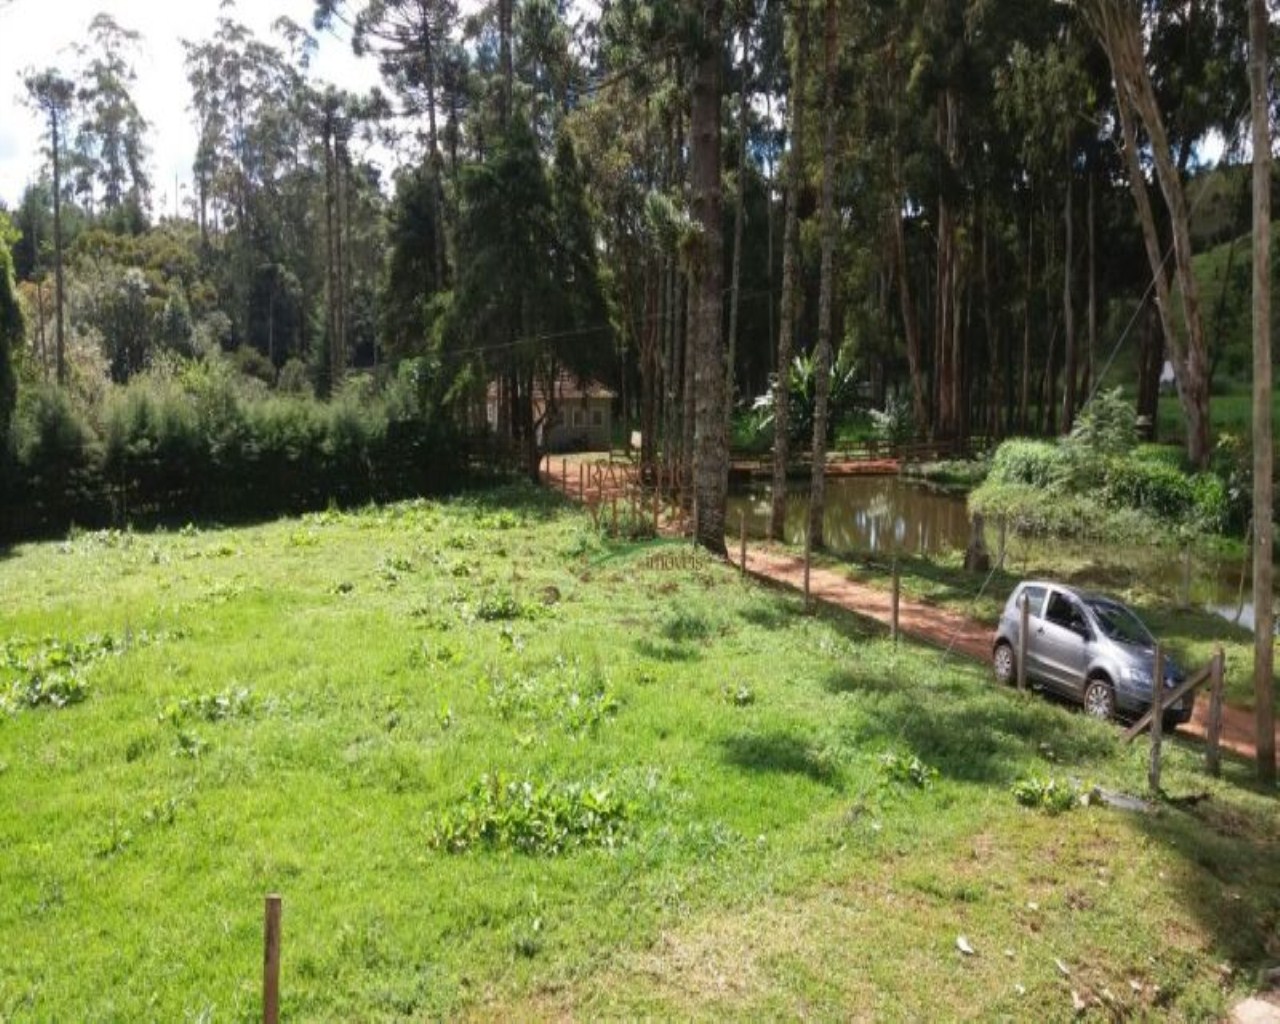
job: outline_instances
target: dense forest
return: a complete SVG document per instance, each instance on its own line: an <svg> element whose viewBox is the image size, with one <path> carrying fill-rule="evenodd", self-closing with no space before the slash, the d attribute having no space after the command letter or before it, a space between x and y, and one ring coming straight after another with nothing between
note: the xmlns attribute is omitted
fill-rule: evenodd
<svg viewBox="0 0 1280 1024"><path fill-rule="evenodd" d="M779 479L798 453L821 459L850 401L895 415L898 433L941 439L1065 433L1098 387L1125 385L1150 424L1166 359L1175 376L1190 463L1210 458L1209 394L1229 379L1248 380L1247 300L1250 220L1248 29L1246 6L1210 0L1161 5L1130 0L845 0L567 4L553 0L502 0L478 9L447 0L317 0L311 26L280 19L269 39L252 34L227 2L213 37L183 43L196 155L182 205L158 209L148 171L149 129L133 92L141 29L98 15L67 66L24 71L21 94L46 125L45 157L20 202L0 215L0 389L6 492L37 527L119 504L93 482L149 479L149 498L196 493L214 511L370 496L446 479L480 442L534 473L566 379L599 381L616 392L625 431L640 431L642 465L671 467L690 481L702 543L722 550L728 442L753 429L768 429ZM313 78L309 62L321 32L337 32L380 69L383 88L352 96ZM790 383L801 370L811 377L804 432L777 428L797 421ZM275 496L228 497L256 481ZM412 156L387 172L390 150Z"/></svg>

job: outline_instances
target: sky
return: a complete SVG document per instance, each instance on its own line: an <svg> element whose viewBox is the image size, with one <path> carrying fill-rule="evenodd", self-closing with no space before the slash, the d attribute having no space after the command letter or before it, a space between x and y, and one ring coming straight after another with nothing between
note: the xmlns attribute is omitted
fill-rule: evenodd
<svg viewBox="0 0 1280 1024"><path fill-rule="evenodd" d="M15 207L26 185L39 176L44 161L41 120L23 103L22 71L57 65L69 74L76 64L75 44L87 41L89 24L98 12L110 14L121 26L143 34L133 61L137 74L134 95L143 115L151 124L148 140L151 150L154 214L172 213L175 175L188 188L196 138L183 62L182 38L197 42L212 36L219 14L220 0L0 0L0 201ZM366 91L380 80L374 60L355 58L346 37L323 33L310 70L314 77L353 91ZM241 0L230 14L264 39L272 39L270 25L282 15L310 28L315 0Z"/></svg>

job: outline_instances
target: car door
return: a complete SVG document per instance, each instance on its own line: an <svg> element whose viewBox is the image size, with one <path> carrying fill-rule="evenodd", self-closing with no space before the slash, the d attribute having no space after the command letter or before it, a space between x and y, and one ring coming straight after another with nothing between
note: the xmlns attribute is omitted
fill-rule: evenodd
<svg viewBox="0 0 1280 1024"><path fill-rule="evenodd" d="M1031 641L1037 652L1046 683L1060 692L1077 697L1082 695L1088 659L1088 642L1085 637L1091 632L1084 612L1073 596L1054 588L1049 593L1043 618L1032 630Z"/></svg>

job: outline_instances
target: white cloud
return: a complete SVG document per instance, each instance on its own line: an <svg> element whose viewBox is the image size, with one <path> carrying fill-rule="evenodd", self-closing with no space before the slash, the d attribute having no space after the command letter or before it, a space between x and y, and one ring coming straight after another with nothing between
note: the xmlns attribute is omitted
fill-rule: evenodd
<svg viewBox="0 0 1280 1024"><path fill-rule="evenodd" d="M137 73L135 99L151 126L149 136L156 212L172 212L174 181L189 182L196 137L189 106L190 94L183 65L182 39L198 41L213 35L219 15L219 0L13 0L0 3L0 149L0 199L15 206L27 184L39 176L43 162L40 120L23 104L22 70L57 65L69 71L75 63L74 45L87 41L88 25L99 11L110 15L123 27L138 31L143 36L134 62ZM374 61L354 58L347 39L324 33L311 70L315 77L354 91L365 91L380 81ZM265 39L271 38L271 24L282 15L310 28L314 0L243 0L230 14Z"/></svg>

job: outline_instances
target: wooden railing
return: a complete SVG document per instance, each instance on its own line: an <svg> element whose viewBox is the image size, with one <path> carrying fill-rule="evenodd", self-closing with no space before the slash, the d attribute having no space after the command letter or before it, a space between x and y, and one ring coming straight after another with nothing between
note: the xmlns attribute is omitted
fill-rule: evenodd
<svg viewBox="0 0 1280 1024"><path fill-rule="evenodd" d="M1163 736L1163 710L1188 697L1194 698L1195 691L1204 685L1209 684L1210 699L1206 738L1206 764L1211 774L1218 775L1220 770L1220 748L1223 714L1225 660L1222 648L1218 646L1209 664L1193 674L1167 694L1163 690L1162 682L1164 661L1161 647L1157 644L1155 654L1152 690L1154 703L1123 735L1123 742L1130 743L1143 732L1150 729L1152 750L1149 774L1149 787L1154 792L1159 790L1161 748Z"/></svg>

